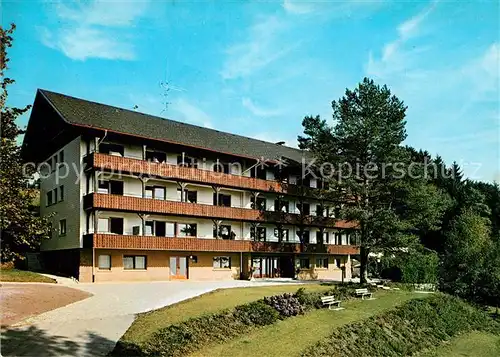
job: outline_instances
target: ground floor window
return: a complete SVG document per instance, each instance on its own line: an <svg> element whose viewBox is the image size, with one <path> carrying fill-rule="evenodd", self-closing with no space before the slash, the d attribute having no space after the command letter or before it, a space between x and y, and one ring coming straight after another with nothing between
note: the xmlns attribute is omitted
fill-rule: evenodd
<svg viewBox="0 0 500 357"><path fill-rule="evenodd" d="M231 268L231 258L228 256L217 256L213 258L213 268L227 268L225 269Z"/></svg>
<svg viewBox="0 0 500 357"><path fill-rule="evenodd" d="M110 270L111 268L111 256L109 255L99 255L98 258L98 267L99 269L103 269Z"/></svg>
<svg viewBox="0 0 500 357"><path fill-rule="evenodd" d="M310 259L308 258L300 258L300 268L303 269L309 269L310 267Z"/></svg>
<svg viewBox="0 0 500 357"><path fill-rule="evenodd" d="M139 269L142 270L146 269L146 256L124 256L123 259L123 265L124 269L129 270Z"/></svg>
<svg viewBox="0 0 500 357"><path fill-rule="evenodd" d="M328 258L326 257L316 258L316 268L328 268Z"/></svg>

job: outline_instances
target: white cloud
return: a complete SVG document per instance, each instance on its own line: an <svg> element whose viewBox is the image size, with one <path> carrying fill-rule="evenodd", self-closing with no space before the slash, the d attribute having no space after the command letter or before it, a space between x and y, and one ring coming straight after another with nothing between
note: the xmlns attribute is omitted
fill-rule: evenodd
<svg viewBox="0 0 500 357"><path fill-rule="evenodd" d="M278 109L273 109L263 108L256 105L250 98L246 97L242 98L242 105L252 113L253 115L262 117L266 117L277 116L282 114L282 111Z"/></svg>
<svg viewBox="0 0 500 357"><path fill-rule="evenodd" d="M180 99L172 102L169 108L173 111L179 114L177 117L183 121L196 125L202 126L208 128L213 128L213 123L212 119L208 114L185 98Z"/></svg>
<svg viewBox="0 0 500 357"><path fill-rule="evenodd" d="M306 14L315 11L315 4L314 2L310 2L291 0L284 0L282 5L286 12L293 14Z"/></svg>
<svg viewBox="0 0 500 357"><path fill-rule="evenodd" d="M254 25L249 28L247 40L229 46L226 50L227 57L222 69L221 74L224 79L233 79L241 77L247 77L280 58L293 49L296 45L283 46L283 44L279 39L280 35L287 29L284 21L275 16L270 16L265 18L258 18Z"/></svg>
<svg viewBox="0 0 500 357"><path fill-rule="evenodd" d="M148 1L136 2L95 1L86 3L74 3L70 5L59 3L55 4L54 12L61 26L58 30L50 30L46 28L39 28L42 43L48 47L59 50L68 57L75 60L85 60L89 58L132 60L136 58L134 47L131 41L133 35L125 30L133 25L136 21L145 14L148 5Z"/></svg>
<svg viewBox="0 0 500 357"><path fill-rule="evenodd" d="M79 27L79 28L68 30L70 29L61 30L58 34L54 34L43 28L41 34L42 43L48 47L59 50L68 57L75 60L83 60L91 58L133 60L135 56L133 47L130 43L118 40L112 36L108 36L107 32L99 29L87 27Z"/></svg>
<svg viewBox="0 0 500 357"><path fill-rule="evenodd" d="M376 77L384 77L391 74L404 71L413 64L413 61L417 56L428 49L425 47L413 47L410 49L405 48L406 43L411 39L420 35L422 23L434 9L437 3L433 1L432 3L419 13L400 24L397 28L398 37L395 40L384 45L380 59L375 59L373 54L370 51L368 63L365 69L368 75ZM409 73L409 75L421 75L421 73Z"/></svg>

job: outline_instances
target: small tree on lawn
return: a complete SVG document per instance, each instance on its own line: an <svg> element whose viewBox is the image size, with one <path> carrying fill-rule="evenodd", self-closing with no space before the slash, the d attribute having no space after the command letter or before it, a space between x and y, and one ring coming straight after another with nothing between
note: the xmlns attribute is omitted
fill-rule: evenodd
<svg viewBox="0 0 500 357"><path fill-rule="evenodd" d="M37 191L28 188L28 178L23 171L23 163L21 157L20 148L17 143L18 136L23 133L16 123L17 118L28 111L31 107L17 108L7 106L7 87L15 81L5 76L5 72L9 60L7 56L7 49L11 47L13 40L12 35L16 26L12 24L9 29L0 28L0 38L1 42L0 55L0 68L1 82L0 105L1 114L0 129L1 146L0 151L0 235L2 240L1 245L1 259L3 263L12 262L21 257L24 252L38 248L42 238L48 234L49 226L47 220L37 216L34 204Z"/></svg>

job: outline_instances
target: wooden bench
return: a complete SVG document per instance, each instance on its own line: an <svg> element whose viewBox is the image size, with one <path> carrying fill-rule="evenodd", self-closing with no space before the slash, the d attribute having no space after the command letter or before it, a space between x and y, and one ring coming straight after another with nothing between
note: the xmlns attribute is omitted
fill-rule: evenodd
<svg viewBox="0 0 500 357"><path fill-rule="evenodd" d="M360 289L356 289L355 292L356 296L361 296L362 300L366 299L364 298L367 297L368 297L368 300L372 300L374 299L371 292L369 292L367 288L362 288Z"/></svg>
<svg viewBox="0 0 500 357"><path fill-rule="evenodd" d="M340 300L336 300L334 296L333 295L331 296L327 296L321 297L321 299L323 306L328 305L329 310L336 310L334 311L345 309L341 307L340 306L341 301ZM334 308L331 307L333 306Z"/></svg>

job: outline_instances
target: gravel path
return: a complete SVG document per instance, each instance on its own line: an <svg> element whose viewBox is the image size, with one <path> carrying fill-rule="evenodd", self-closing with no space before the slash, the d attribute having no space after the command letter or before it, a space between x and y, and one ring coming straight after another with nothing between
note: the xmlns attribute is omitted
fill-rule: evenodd
<svg viewBox="0 0 500 357"><path fill-rule="evenodd" d="M132 323L135 314L166 306L220 288L271 285L278 284L271 282L231 281L213 282L188 282L115 283L103 284L79 284L70 286L92 294L93 296L64 307L44 313L21 323L2 330L1 343L1 351L3 356L104 356L113 349L115 344Z"/></svg>

